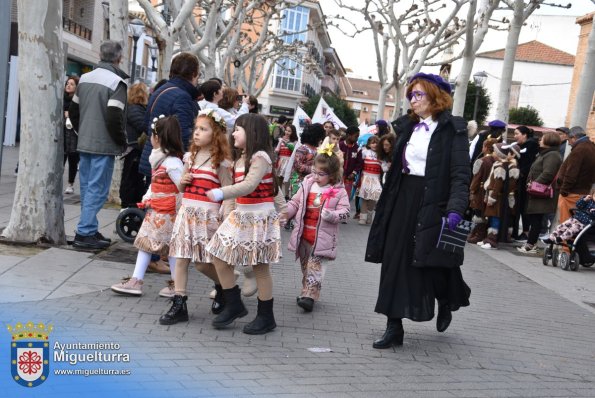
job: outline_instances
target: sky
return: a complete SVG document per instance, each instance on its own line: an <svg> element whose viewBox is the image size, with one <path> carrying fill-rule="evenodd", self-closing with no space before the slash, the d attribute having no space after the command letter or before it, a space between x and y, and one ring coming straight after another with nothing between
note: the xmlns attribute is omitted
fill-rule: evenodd
<svg viewBox="0 0 595 398"><path fill-rule="evenodd" d="M378 80L374 47L371 34L367 32L353 38L346 36L334 27L330 25L329 32L333 46L336 50L345 68L353 71L351 75L366 79ZM536 39L564 51L575 54L578 37L564 37L551 31L541 22L540 26L531 26L525 28L520 39L520 43ZM591 0L553 0L549 1L561 4L572 3L572 7L568 9L544 6L534 12L534 15L580 16L595 11L595 6ZM331 19L338 14L359 25L365 23L362 16L356 13L339 8L334 0L320 0L319 2L327 18ZM504 47L505 33L488 33L480 51L485 51ZM567 21L570 27L566 33L572 36L577 35L579 30L578 25L572 27L572 19L568 17ZM343 0L345 3L356 6L360 4L364 5L364 0ZM547 21L549 18L541 18L540 21ZM348 25L344 25L344 29L349 29ZM411 0L403 2L408 4Z"/></svg>

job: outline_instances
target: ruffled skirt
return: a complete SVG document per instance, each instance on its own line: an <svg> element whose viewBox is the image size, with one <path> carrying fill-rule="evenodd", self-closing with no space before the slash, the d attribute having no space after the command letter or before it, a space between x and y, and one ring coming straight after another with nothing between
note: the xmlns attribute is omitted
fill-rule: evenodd
<svg viewBox="0 0 595 398"><path fill-rule="evenodd" d="M286 168L289 162L290 158L291 157L286 156L282 156L278 158L277 169L277 174L275 174L279 177L283 177L284 176L286 172Z"/></svg>
<svg viewBox="0 0 595 398"><path fill-rule="evenodd" d="M175 214L158 213L152 209L148 209L140 229L134 242L134 246L140 250L154 254L167 256L169 252L169 245L176 216Z"/></svg>
<svg viewBox="0 0 595 398"><path fill-rule="evenodd" d="M223 222L216 232L207 246L206 251L212 255L233 266L252 266L264 263L278 263L281 256L281 244L279 216L272 203L253 205L238 205Z"/></svg>
<svg viewBox="0 0 595 398"><path fill-rule="evenodd" d="M365 200L369 200L378 201L382 191L382 188L380 180L380 175L371 174L363 173L360 187L358 196Z"/></svg>
<svg viewBox="0 0 595 398"><path fill-rule="evenodd" d="M211 238L215 233L220 223L219 210L219 206L210 206L191 205L183 201L174 224L171 238L169 255L173 257L188 259L196 263L207 263L211 262L211 255L206 251L206 247Z"/></svg>

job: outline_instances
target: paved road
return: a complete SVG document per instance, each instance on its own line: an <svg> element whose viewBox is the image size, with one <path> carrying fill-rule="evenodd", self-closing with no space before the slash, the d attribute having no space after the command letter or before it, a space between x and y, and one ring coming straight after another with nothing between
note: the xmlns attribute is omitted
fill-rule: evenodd
<svg viewBox="0 0 595 398"><path fill-rule="evenodd" d="M61 265L65 274L78 275L77 282L98 286L88 293L51 298L48 294L36 300L0 304L3 324L29 321L54 323L51 343L114 342L121 345L119 352L130 354L130 363L86 363L75 365L52 362L53 369L92 368L132 369L131 376L60 376L52 374L42 386L27 390L10 380L8 350L0 350L0 385L5 396L75 397L92 388L95 393L113 396L209 396L378 397L397 396L435 397L595 397L595 314L588 309L561 297L560 293L533 281L510 267L525 267L524 273L571 274L560 270L541 266L538 259L519 259L520 266L498 252L487 253L475 247L468 248L463 273L472 290L471 306L455 313L452 325L444 335L435 331L435 322L417 323L405 321L405 342L403 347L386 350L373 350L370 342L384 330L385 318L373 312L380 266L361 262L368 228L351 223L341 228L339 259L330 266L320 302L313 313L305 314L294 304L301 277L298 266L287 251L282 262L273 268L277 330L264 336L247 336L240 329L256 312L255 297L245 300L250 313L227 330L217 331L210 326L209 299L210 284L195 271L190 274L189 322L166 327L159 325L157 319L168 307L167 301L156 296L166 277L152 274L146 278L145 296L138 298L116 296L106 288L133 266L77 253L77 261L62 261L70 250L50 249L18 262L19 252L0 258L0 265L9 257L17 262L0 269L0 284L27 261L31 268L30 281L52 280ZM593 272L582 270L576 274L592 280ZM331 352L313 353L308 348L331 348Z"/></svg>

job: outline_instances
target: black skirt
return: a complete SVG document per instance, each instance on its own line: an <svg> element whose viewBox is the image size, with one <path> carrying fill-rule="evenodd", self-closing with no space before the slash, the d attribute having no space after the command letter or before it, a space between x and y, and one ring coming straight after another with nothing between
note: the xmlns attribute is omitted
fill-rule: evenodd
<svg viewBox="0 0 595 398"><path fill-rule="evenodd" d="M434 317L435 300L449 305L451 311L456 311L462 306L468 306L471 290L464 281L459 267L448 269L443 268L413 267L414 237L417 221L417 216L422 204L424 195L424 177L403 175L396 201L387 205L394 206L389 224L385 233L386 239L381 270L379 292L375 312L383 314L390 318L406 318L416 321L428 321Z"/></svg>

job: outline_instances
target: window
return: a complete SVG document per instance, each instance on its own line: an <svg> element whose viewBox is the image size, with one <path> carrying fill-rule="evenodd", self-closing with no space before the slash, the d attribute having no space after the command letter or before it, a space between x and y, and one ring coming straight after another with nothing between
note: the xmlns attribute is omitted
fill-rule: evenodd
<svg viewBox="0 0 595 398"><path fill-rule="evenodd" d="M287 43L292 43L299 40L306 42L307 36L309 13L309 9L298 5L297 7L286 9L283 14L283 18L281 22L280 31L281 38ZM302 73L303 69L302 65L288 58L278 60L275 68L274 81L274 88L292 91L301 92L302 86Z"/></svg>
<svg viewBox="0 0 595 398"><path fill-rule="evenodd" d="M510 94L509 109L518 107L520 94L521 86L521 82L515 81L511 82Z"/></svg>

